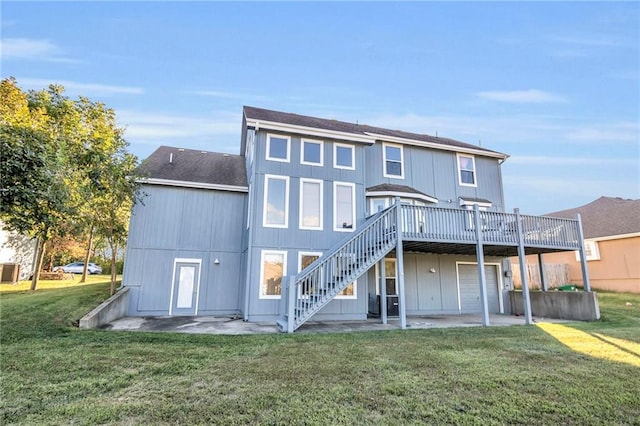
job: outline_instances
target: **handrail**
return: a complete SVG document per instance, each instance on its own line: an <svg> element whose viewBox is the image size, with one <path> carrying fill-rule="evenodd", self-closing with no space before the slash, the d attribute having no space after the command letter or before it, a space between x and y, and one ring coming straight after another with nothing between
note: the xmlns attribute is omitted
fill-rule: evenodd
<svg viewBox="0 0 640 426"><path fill-rule="evenodd" d="M319 264L328 261L328 258L332 256L337 252L349 241L368 231L368 229L374 225L377 218L390 211L396 207L393 205L372 215L367 218L364 223L365 226L358 227L355 232L349 234L338 242L320 257L310 264L297 275L298 279L305 277L307 272L313 269Z"/></svg>
<svg viewBox="0 0 640 426"><path fill-rule="evenodd" d="M282 325L283 331L292 332L301 325L370 268L374 263L378 261L394 248L397 240L396 211L397 206L394 205L368 218L358 230L342 240L325 254L313 262L298 275L290 277L284 289L281 300L281 308L286 317L286 331Z"/></svg>

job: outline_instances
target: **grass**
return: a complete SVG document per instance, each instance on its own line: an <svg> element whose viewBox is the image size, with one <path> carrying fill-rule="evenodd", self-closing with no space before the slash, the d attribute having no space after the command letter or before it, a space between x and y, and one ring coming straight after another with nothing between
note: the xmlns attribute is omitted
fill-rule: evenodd
<svg viewBox="0 0 640 426"><path fill-rule="evenodd" d="M66 288L71 286L92 284L97 283L103 283L111 280L110 275L87 275L87 279L86 283L80 283L81 275L79 274L71 274L72 279L58 280L39 280L37 290L48 289ZM24 292L30 289L31 281L29 280L23 280L13 284L0 283L0 293ZM121 279L120 275L117 279Z"/></svg>
<svg viewBox="0 0 640 426"><path fill-rule="evenodd" d="M640 295L600 293L602 320L594 323L569 323L563 329L547 330L533 326L418 330L332 334L221 336L134 332L80 331L72 324L109 294L106 282L33 292L1 293L0 304L2 394L0 401L0 424L459 424L640 424L640 367L633 362L640 361ZM588 340L572 336L600 336L629 356L615 355L603 360ZM591 352L572 346L583 341Z"/></svg>

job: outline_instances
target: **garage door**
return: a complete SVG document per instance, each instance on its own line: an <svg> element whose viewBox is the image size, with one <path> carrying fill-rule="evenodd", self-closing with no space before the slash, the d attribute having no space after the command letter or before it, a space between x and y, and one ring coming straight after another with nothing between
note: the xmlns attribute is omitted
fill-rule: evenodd
<svg viewBox="0 0 640 426"><path fill-rule="evenodd" d="M480 297L480 289L477 264L458 264L458 272L459 294L461 313L482 313L482 308ZM488 308L490 313L499 313L500 309L498 283L498 265L485 265L485 272L487 287Z"/></svg>

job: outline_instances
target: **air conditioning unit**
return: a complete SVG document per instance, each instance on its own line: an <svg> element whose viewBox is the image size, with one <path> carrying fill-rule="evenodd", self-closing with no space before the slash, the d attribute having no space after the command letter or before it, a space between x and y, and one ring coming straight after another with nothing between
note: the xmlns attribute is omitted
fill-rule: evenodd
<svg viewBox="0 0 640 426"><path fill-rule="evenodd" d="M20 264L14 263L6 263L1 265L0 266L0 282L5 283L14 283L18 282L20 274Z"/></svg>

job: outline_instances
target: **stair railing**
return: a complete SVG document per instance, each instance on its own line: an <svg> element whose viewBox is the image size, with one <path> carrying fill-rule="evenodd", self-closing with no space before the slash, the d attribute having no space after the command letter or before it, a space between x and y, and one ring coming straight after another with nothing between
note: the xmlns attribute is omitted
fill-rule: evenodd
<svg viewBox="0 0 640 426"><path fill-rule="evenodd" d="M292 332L305 322L395 247L397 239L397 215L396 210L399 206L394 205L384 210L380 211L367 219L360 228L344 239L298 274L288 278L282 297L281 310L285 316L279 323L279 327L284 331Z"/></svg>

